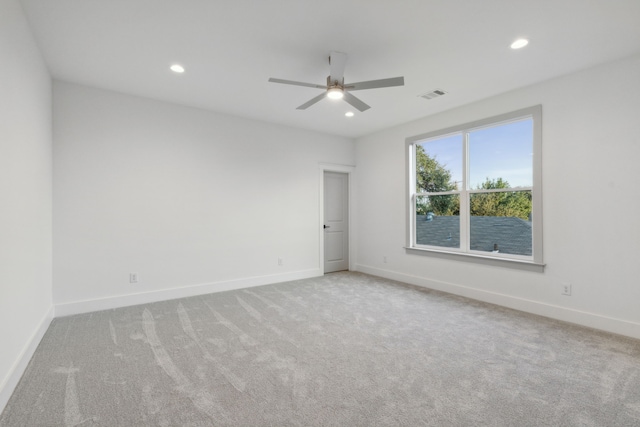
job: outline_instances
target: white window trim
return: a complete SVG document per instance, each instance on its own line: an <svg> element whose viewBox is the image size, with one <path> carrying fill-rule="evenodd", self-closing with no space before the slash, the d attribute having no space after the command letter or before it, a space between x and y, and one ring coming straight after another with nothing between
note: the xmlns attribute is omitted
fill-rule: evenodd
<svg viewBox="0 0 640 427"><path fill-rule="evenodd" d="M407 224L405 249L410 253L455 260L541 272L544 270L543 256L542 203L542 105L527 108L444 129L410 137L406 139L407 188L406 211ZM532 165L533 179L533 185L529 188L532 192L532 257L503 254L489 254L477 251L466 251L469 221L468 214L465 222L461 221L460 227L461 249L440 248L436 249L415 245L416 218L414 204L416 190L414 152L416 143L431 138L444 136L456 133L464 133L486 127L517 120L529 117L533 119L533 161ZM468 212L467 195L478 191L464 188L453 193L460 194L460 208ZM463 164L463 181L467 182L466 172L468 168Z"/></svg>

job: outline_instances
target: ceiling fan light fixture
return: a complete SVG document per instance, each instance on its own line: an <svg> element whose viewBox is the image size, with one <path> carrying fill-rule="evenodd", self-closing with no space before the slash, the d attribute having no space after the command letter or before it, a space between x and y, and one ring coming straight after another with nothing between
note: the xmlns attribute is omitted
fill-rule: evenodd
<svg viewBox="0 0 640 427"><path fill-rule="evenodd" d="M354 115L354 113L350 111L348 112L346 112L345 115L347 117L353 117Z"/></svg>
<svg viewBox="0 0 640 427"><path fill-rule="evenodd" d="M174 64L170 66L170 68L173 72L178 73L182 73L185 71L184 67L179 64Z"/></svg>
<svg viewBox="0 0 640 427"><path fill-rule="evenodd" d="M342 99L344 95L343 89L339 87L332 87L328 89L327 93L327 97L331 99Z"/></svg>

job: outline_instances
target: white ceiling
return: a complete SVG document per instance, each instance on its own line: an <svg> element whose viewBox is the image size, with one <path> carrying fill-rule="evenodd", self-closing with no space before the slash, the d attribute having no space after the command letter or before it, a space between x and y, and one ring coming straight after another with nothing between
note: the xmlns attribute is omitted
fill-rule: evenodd
<svg viewBox="0 0 640 427"><path fill-rule="evenodd" d="M56 79L297 127L350 137L356 137L543 80L640 52L640 0L295 0L21 0L52 74ZM269 83L269 77L324 84L329 73L328 54L333 50L348 53L345 82L405 76L405 86L360 91L355 94L373 108L347 119L343 113L354 109L342 101L324 100L304 111L295 108L320 93L318 89ZM438 87L449 92L443 97L428 101L417 96ZM530 39L530 45L517 52L508 47L518 36ZM169 65L178 62L187 69L181 76L169 71Z"/></svg>

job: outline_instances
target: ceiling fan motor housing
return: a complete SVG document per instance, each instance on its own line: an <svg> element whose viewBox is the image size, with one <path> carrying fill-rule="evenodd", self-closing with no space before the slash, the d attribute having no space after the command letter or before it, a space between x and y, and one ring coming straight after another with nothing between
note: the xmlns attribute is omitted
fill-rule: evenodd
<svg viewBox="0 0 640 427"><path fill-rule="evenodd" d="M344 89L344 78L342 78L342 81L334 80L336 81L331 81L331 76L327 76L327 87L329 88L338 87Z"/></svg>

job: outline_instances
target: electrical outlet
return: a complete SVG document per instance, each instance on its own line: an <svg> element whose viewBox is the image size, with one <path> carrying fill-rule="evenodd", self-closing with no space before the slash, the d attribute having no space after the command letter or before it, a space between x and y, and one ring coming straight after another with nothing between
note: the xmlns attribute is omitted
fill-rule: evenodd
<svg viewBox="0 0 640 427"><path fill-rule="evenodd" d="M383 256L383 263L387 263L387 256Z"/></svg>
<svg viewBox="0 0 640 427"><path fill-rule="evenodd" d="M570 296L571 294L571 284L569 283L564 283L563 282L561 291L562 295Z"/></svg>
<svg viewBox="0 0 640 427"><path fill-rule="evenodd" d="M129 282L132 283L138 283L139 278L137 273L130 273Z"/></svg>
<svg viewBox="0 0 640 427"><path fill-rule="evenodd" d="M278 266L283 266L283 260L282 258L278 258Z"/></svg>

